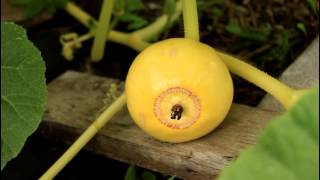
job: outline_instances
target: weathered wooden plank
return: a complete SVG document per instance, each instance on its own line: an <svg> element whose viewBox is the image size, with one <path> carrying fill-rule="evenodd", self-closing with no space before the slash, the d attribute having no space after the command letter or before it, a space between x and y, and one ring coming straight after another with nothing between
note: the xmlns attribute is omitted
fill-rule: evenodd
<svg viewBox="0 0 320 180"><path fill-rule="evenodd" d="M215 130L210 134L204 137L194 141L185 143L175 144L160 142L147 135L137 127L131 119L126 108L117 114L90 142L85 148L96 153L101 154L114 159L131 163L150 169L186 179L211 179L216 176L223 167L231 160L238 155L240 151L249 145L254 144L259 133L268 121L276 113L269 111L263 111L259 109L237 104L233 104L230 113L224 122ZM103 100L105 99L111 83L117 83L119 92L123 90L123 83L116 80L94 76L86 74L69 71L64 74L48 85L49 97L48 110L45 115L44 120L40 127L39 131L43 136L70 144L84 131L99 113L104 105Z"/></svg>

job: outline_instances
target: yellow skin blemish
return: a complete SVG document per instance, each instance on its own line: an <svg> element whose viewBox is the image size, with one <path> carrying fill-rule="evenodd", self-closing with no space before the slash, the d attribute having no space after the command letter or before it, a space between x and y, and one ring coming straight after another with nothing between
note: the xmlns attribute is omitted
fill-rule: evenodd
<svg viewBox="0 0 320 180"><path fill-rule="evenodd" d="M127 98L127 104L130 114L137 125L147 133L157 139L168 142L183 142L192 140L205 135L210 132L221 123L229 111L233 97L233 86L231 77L227 68L217 55L214 49L206 45L194 40L182 38L175 38L156 43L152 45L139 54L131 66L126 80L125 91ZM171 118L172 108L174 105L180 105L183 109L180 120Z"/></svg>

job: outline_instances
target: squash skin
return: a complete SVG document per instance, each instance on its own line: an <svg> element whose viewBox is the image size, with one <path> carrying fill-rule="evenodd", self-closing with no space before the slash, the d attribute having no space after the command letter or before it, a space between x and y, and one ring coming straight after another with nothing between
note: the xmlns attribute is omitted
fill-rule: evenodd
<svg viewBox="0 0 320 180"><path fill-rule="evenodd" d="M174 38L155 43L144 50L136 57L130 68L126 79L125 88L128 109L131 116L137 125L148 134L161 141L176 143L190 141L206 135L218 126L223 120L227 114L232 103L233 95L233 83L229 72L226 66L216 54L214 49L202 43L190 39L180 38ZM177 103L182 105L184 109L181 120L170 119L170 108Z"/></svg>

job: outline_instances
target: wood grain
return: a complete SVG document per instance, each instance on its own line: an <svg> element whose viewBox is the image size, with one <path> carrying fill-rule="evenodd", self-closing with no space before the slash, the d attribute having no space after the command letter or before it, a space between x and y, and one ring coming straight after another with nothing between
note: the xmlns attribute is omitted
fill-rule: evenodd
<svg viewBox="0 0 320 180"><path fill-rule="evenodd" d="M136 126L130 117L126 108L117 114L88 144L85 149L117 160L135 164L152 170L186 179L213 179L217 176L221 169L239 154L243 149L256 142L257 136L263 129L270 118L276 115L276 112L266 111L255 108L237 104L233 104L228 116L222 124L210 134L200 139L185 143L175 144L161 142L154 139L146 134ZM123 91L123 82L117 80L94 76L77 72L69 71L64 74L49 84L48 88L49 94L48 105L48 109L41 124L39 131L42 135L53 140L60 141L70 144L82 133L102 110L105 105L104 102L108 105L112 102L106 95L109 90L111 83L116 83L118 87L118 91Z"/></svg>

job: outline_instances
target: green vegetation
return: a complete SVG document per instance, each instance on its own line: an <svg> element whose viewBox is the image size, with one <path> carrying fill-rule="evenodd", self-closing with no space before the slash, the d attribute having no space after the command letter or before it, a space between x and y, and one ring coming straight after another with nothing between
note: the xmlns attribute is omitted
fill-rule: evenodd
<svg viewBox="0 0 320 180"><path fill-rule="evenodd" d="M312 23L308 24L304 21L289 23L285 25L279 24L271 9L278 6L270 6L263 3L250 5L220 0L198 0L198 7L195 0L167 0L162 4L162 14L157 18L150 18L145 14L146 6L141 0L105 0L101 11L101 15L98 21L75 4L66 0L10 0L13 4L27 7L25 14L28 19L45 10L52 14L58 9L62 9L75 18L89 30L83 36L73 32L62 35L60 41L63 46L62 55L68 60L72 60L76 49L82 48L82 42L95 37L91 62L99 62L103 57L106 40L128 46L138 51L142 51L153 42L161 39L161 35L166 34L174 29L174 24L183 11L184 37L196 40L204 40L212 45L214 40L207 38L205 34L209 32L224 39L218 42L216 50L228 43L231 52L238 52L245 58L254 59L254 63L259 65L277 61L283 65L295 46L299 42L299 38L312 33ZM294 90L263 72L238 59L217 50L217 54L223 61L231 72L255 84L275 97L287 108L288 112L272 121L267 127L261 136L258 143L242 153L237 160L225 169L219 178L220 180L237 179L319 179L319 153L319 100L319 89L314 90L305 95L300 101L296 103L306 91ZM39 124L46 107L45 67L39 51L28 40L24 29L12 23L1 22L1 79L3 83L1 87L1 168L19 153L28 136L35 131ZM109 108L105 109L94 122L65 153L40 179L52 179L108 121L111 117L125 105L127 97L123 94L115 97L116 85L112 85L106 95L116 101ZM310 18L318 18L317 2L313 0L307 0L303 2L315 13ZM132 164L128 169L125 180L137 179L136 168ZM142 175L142 179L149 180L157 179L151 172L145 171ZM262 12L258 16L249 9L255 7ZM126 24L123 31L116 30L119 24ZM280 7L285 6L284 2L279 1ZM197 9L199 9L200 22L198 22L198 14Z"/></svg>
<svg viewBox="0 0 320 180"><path fill-rule="evenodd" d="M316 88L302 97L300 101L286 113L273 119L268 125L260 137L257 144L242 152L236 160L225 168L219 178L219 180L240 180L244 179L248 180L263 179L286 180L292 179L299 180L305 180L303 179L314 180L319 179L319 88Z"/></svg>
<svg viewBox="0 0 320 180"><path fill-rule="evenodd" d="M62 8L65 6L68 1L69 0L11 0L11 2L15 5L20 6L24 6L28 9L25 11L25 15L27 18L31 18L37 15L43 11L46 11L52 14L53 14L58 10L56 9Z"/></svg>
<svg viewBox="0 0 320 180"><path fill-rule="evenodd" d="M3 169L7 162L18 155L26 140L37 128L42 118L42 116L46 108L47 99L47 95L45 77L45 65L39 50L28 40L25 29L13 23L5 22L1 22L1 170Z"/></svg>

